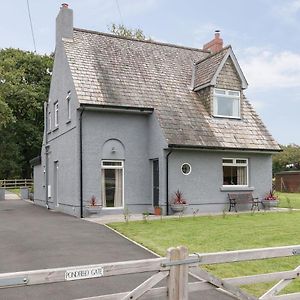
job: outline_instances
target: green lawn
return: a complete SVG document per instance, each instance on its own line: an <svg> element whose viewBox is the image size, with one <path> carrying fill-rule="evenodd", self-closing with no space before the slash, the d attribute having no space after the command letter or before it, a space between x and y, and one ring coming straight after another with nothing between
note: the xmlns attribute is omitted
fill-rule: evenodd
<svg viewBox="0 0 300 300"><path fill-rule="evenodd" d="M279 207L288 207L290 206L288 200L289 198L292 209L293 208L295 208L300 209L300 193L286 193L276 192L276 194L280 200L279 205Z"/></svg>
<svg viewBox="0 0 300 300"><path fill-rule="evenodd" d="M159 254L165 256L166 251L169 247L183 245L187 246L190 253L197 252L210 252L232 250L300 244L300 212L295 212L289 213L265 213L228 215L224 216L190 217L149 221L145 224L143 221L124 223L116 223L110 224L111 227ZM291 270L300 264L300 256L287 258L271 259L257 261L205 266L206 268L215 274L223 278L254 274ZM272 284L268 283L245 287L247 291L258 296L268 289ZM300 281L296 281L286 288L285 292L300 291Z"/></svg>

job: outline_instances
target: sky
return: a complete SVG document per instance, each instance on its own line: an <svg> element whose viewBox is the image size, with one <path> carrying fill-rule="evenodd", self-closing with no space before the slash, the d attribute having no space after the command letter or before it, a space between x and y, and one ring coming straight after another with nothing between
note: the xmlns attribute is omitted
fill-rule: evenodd
<svg viewBox="0 0 300 300"><path fill-rule="evenodd" d="M255 108L270 132L279 143L285 145L293 143L300 145L300 32L300 0L253 0L249 1L233 0L218 0L212 1L190 0L66 0L69 6L74 12L74 27L89 29L108 33L108 28L112 23L123 24L128 28L141 28L146 36L158 41L199 48L212 39L216 29L220 30L225 45L231 44L249 84L248 88L245 92L246 96ZM0 48L12 47L30 51L34 51L27 6L27 0L0 0ZM62 1L52 0L28 0L31 16L37 52L41 54L49 54L54 50L55 30L55 19Z"/></svg>

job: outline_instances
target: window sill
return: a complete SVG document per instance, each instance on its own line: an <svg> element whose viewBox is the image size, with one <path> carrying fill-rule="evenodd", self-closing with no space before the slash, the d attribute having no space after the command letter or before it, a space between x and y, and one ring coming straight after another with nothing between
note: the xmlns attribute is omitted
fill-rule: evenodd
<svg viewBox="0 0 300 300"><path fill-rule="evenodd" d="M220 191L224 192L229 191L254 191L255 188L254 187L242 186L221 186L220 189Z"/></svg>
<svg viewBox="0 0 300 300"><path fill-rule="evenodd" d="M214 118L225 119L237 120L241 120L241 117L229 116L217 115L213 115Z"/></svg>
<svg viewBox="0 0 300 300"><path fill-rule="evenodd" d="M58 130L60 128L58 126L54 128L53 131L53 132Z"/></svg>
<svg viewBox="0 0 300 300"><path fill-rule="evenodd" d="M47 133L49 136L52 132L53 131L48 131Z"/></svg>
<svg viewBox="0 0 300 300"><path fill-rule="evenodd" d="M67 122L66 120L66 124L70 124L71 123L71 119L70 118Z"/></svg>

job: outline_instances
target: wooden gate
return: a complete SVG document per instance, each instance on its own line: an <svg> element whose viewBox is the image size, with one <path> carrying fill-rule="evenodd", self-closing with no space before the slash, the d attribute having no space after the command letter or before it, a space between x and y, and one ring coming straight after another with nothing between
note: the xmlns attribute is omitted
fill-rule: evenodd
<svg viewBox="0 0 300 300"><path fill-rule="evenodd" d="M80 266L0 274L0 288L8 288L18 286L24 286L93 278L97 278L120 275L137 273L152 272L148 279L131 291L115 294L97 296L78 300L147 299L155 299L159 297L171 300L187 300L190 292L199 292L199 299L205 299L205 291L218 288L218 292L231 295L233 299L238 299L253 300L258 298L248 294L237 286L263 282L280 281L263 295L258 299L286 299L290 300L295 299L300 299L300 292L278 296L278 293L294 279L299 277L300 266L294 270L224 279L218 278L201 268L201 265L252 260L300 255L300 245L291 246L233 251L213 253L197 253L192 255L188 255L188 249L182 246L168 249L166 258L160 258L93 265ZM162 287L154 287L165 278L167 283ZM189 277L193 277L194 281L189 283Z"/></svg>

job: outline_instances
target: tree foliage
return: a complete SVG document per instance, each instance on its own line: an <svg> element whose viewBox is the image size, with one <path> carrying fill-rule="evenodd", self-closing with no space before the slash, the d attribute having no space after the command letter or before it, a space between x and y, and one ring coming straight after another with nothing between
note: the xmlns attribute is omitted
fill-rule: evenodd
<svg viewBox="0 0 300 300"><path fill-rule="evenodd" d="M295 144L285 146L281 145L281 147L283 151L273 156L273 173L275 173L286 170L296 169L300 169L300 146Z"/></svg>
<svg viewBox="0 0 300 300"><path fill-rule="evenodd" d="M47 55L41 56L31 52L27 52L16 49L9 48L0 50L0 150L0 178L6 178L29 177L31 174L31 169L28 161L40 153L43 131L43 106L48 96L53 59Z"/></svg>
<svg viewBox="0 0 300 300"><path fill-rule="evenodd" d="M140 40L145 40L147 39L142 30L140 29L132 29L128 28L123 25L119 24L117 25L113 23L108 28L111 33L116 35L125 37L130 38L134 38Z"/></svg>

